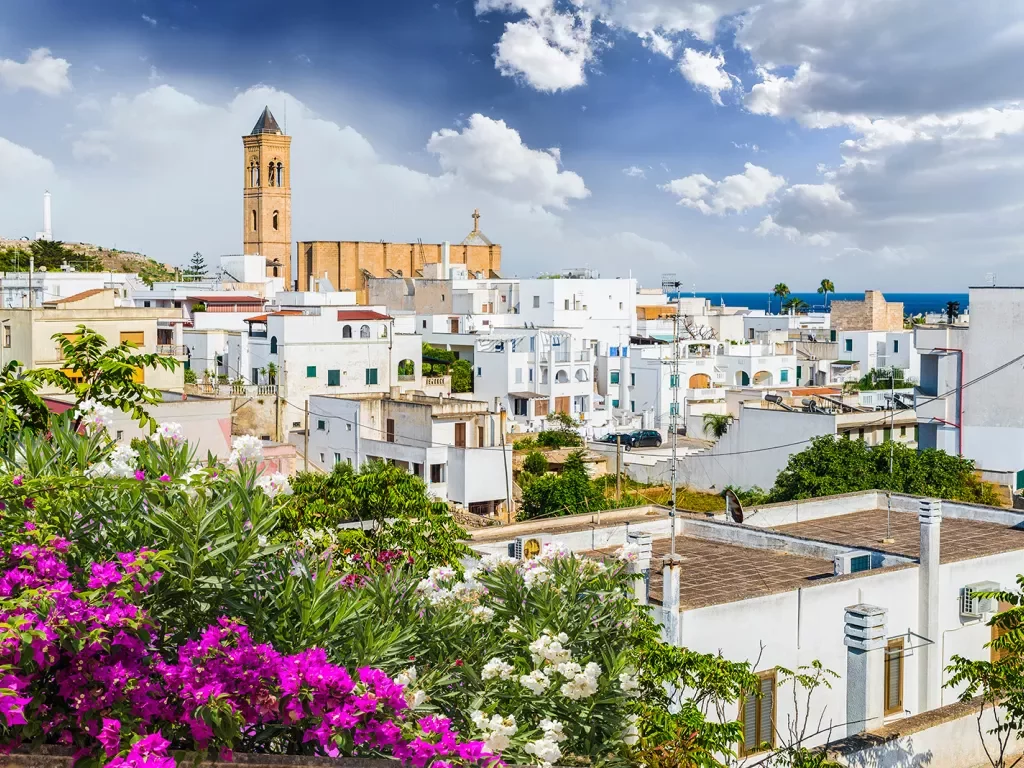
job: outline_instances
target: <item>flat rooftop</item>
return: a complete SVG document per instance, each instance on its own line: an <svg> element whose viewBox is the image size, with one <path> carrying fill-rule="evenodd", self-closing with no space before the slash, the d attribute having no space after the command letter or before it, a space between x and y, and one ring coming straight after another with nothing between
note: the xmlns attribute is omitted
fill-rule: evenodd
<svg viewBox="0 0 1024 768"><path fill-rule="evenodd" d="M676 553L683 558L680 579L680 609L693 609L789 591L809 586L823 579L835 578L833 562L829 560L716 542L689 536L678 536L676 542ZM661 603L663 592L661 561L669 551L670 540L666 538L653 540L650 600Z"/></svg>
<svg viewBox="0 0 1024 768"><path fill-rule="evenodd" d="M920 557L920 528L917 514L893 511L891 515L891 544L883 543L887 528L887 510L875 509L774 527L766 530L861 549L869 549L914 558ZM947 563L1024 549L1024 530L997 524L943 516L940 537L940 561Z"/></svg>

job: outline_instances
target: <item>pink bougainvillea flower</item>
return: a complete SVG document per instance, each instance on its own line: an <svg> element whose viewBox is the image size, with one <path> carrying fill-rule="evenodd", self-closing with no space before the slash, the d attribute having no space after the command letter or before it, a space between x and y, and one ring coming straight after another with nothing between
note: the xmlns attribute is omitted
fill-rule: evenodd
<svg viewBox="0 0 1024 768"><path fill-rule="evenodd" d="M23 475L18 474L12 478L12 485L17 486L23 486Z"/></svg>

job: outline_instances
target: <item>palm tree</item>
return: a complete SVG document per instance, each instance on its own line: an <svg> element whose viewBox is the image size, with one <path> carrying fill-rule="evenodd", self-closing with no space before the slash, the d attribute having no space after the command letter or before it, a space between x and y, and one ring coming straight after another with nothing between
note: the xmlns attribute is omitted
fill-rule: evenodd
<svg viewBox="0 0 1024 768"><path fill-rule="evenodd" d="M826 310L828 307L828 295L835 292L834 283L828 279L823 279L817 290L818 293L824 295L825 304Z"/></svg>
<svg viewBox="0 0 1024 768"><path fill-rule="evenodd" d="M802 313L807 311L810 305L805 301L795 296L790 298L782 305L782 309L787 311L793 311L797 313Z"/></svg>
<svg viewBox="0 0 1024 768"><path fill-rule="evenodd" d="M723 414L705 413L702 420L703 424L703 431L706 436L717 440L724 436L727 432L733 417L727 414Z"/></svg>
<svg viewBox="0 0 1024 768"><path fill-rule="evenodd" d="M786 284L780 282L773 288L773 295L779 298L780 301L780 305L791 292Z"/></svg>
<svg viewBox="0 0 1024 768"><path fill-rule="evenodd" d="M948 324L952 325L959 316L960 310L960 303L957 301L948 301L945 310Z"/></svg>

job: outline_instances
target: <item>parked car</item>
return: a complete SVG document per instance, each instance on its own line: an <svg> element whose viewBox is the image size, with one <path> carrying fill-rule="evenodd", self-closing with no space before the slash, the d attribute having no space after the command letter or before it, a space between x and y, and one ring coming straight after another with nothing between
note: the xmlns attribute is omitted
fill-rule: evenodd
<svg viewBox="0 0 1024 768"><path fill-rule="evenodd" d="M619 440L623 446L631 445L630 435L627 433L608 433L596 439L593 441L598 442L614 444Z"/></svg>
<svg viewBox="0 0 1024 768"><path fill-rule="evenodd" d="M629 434L629 443L626 447L627 451L634 447L660 447L662 443L662 439L660 433L654 430L638 430Z"/></svg>

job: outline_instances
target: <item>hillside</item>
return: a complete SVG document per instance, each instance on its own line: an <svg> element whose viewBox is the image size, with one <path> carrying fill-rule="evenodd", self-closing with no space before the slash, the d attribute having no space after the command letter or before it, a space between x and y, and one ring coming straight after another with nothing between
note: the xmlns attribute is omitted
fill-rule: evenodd
<svg viewBox="0 0 1024 768"><path fill-rule="evenodd" d="M46 266L53 268L59 267L62 256L70 255L66 260L80 270L105 271L140 274L148 281L173 278L175 268L158 262L140 253L108 248L88 243L55 242L0 239L0 252L3 256L1 267L7 271L27 269L27 254L34 251L37 255L37 264L41 262L42 251L48 256L43 260L56 262ZM12 258L17 251L26 254L25 258Z"/></svg>

